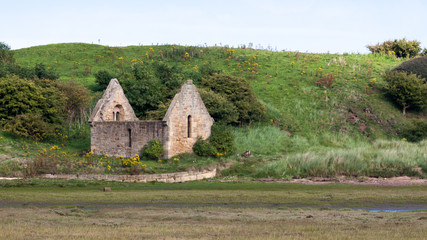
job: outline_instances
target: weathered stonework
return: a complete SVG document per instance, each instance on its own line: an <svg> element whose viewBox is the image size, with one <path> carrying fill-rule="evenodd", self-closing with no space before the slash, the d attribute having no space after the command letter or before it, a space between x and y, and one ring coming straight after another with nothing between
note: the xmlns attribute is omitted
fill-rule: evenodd
<svg viewBox="0 0 427 240"><path fill-rule="evenodd" d="M110 181L133 182L140 182L144 183L151 182L177 183L206 179L215 177L217 173L216 168L212 170L182 172L155 174L133 175L113 175L91 174L77 174L79 175L71 174L61 174L57 175L49 174L42 175L41 178L50 179L62 179L69 180L73 179L84 180L99 180Z"/></svg>
<svg viewBox="0 0 427 240"><path fill-rule="evenodd" d="M209 114L194 84L189 79L181 88L172 101L164 118L163 121L165 121L168 127L168 134L169 138L165 145L166 145L166 150L165 155L169 157L186 152L192 152L192 147L199 137L205 139L211 135L211 127L213 123L213 119Z"/></svg>
<svg viewBox="0 0 427 240"><path fill-rule="evenodd" d="M155 138L159 140L163 143L164 151L164 157L168 158L181 153L192 151L192 147L199 137L205 139L210 136L211 128L213 121L206 108L201 98L191 80L188 80L181 88L174 98L163 120L155 120L141 121L137 119L117 79L112 79L103 96L98 102L89 120L91 124L91 151L96 154L107 154L113 156L117 156L130 157L140 153L143 146L151 140Z"/></svg>

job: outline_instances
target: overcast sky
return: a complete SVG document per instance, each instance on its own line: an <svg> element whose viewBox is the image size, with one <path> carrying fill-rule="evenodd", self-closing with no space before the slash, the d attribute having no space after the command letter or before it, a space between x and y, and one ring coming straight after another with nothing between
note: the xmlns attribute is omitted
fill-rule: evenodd
<svg viewBox="0 0 427 240"><path fill-rule="evenodd" d="M0 16L0 41L8 44L13 49L55 43L81 42L115 46L163 44L198 45L227 45L236 47L243 44L253 43L254 47L261 46L270 46L274 49L305 52L358 53L367 53L366 45L396 39L419 40L423 47L427 47L427 0L313 0L212 0L208 1L178 0L141 1L123 0L96 0L48 1L0 0L2 10Z"/></svg>

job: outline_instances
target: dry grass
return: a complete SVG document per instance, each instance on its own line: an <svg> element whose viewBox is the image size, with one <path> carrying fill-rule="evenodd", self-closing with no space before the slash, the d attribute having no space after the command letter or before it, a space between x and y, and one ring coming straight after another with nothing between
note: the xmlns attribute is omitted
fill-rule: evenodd
<svg viewBox="0 0 427 240"><path fill-rule="evenodd" d="M141 208L103 209L96 211L88 211L74 208L70 209L62 208L49 209L29 208L1 208L0 213L0 230L2 239L423 239L427 234L427 212L375 213L360 211L292 209L241 208L237 209L227 208Z"/></svg>

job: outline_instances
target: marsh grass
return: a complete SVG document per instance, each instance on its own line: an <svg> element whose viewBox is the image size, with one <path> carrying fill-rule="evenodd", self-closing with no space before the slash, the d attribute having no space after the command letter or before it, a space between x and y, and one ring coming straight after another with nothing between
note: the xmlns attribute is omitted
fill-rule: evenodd
<svg viewBox="0 0 427 240"><path fill-rule="evenodd" d="M366 144L356 147L336 149L327 151L309 151L302 153L297 153L289 155L260 167L256 174L259 176L268 176L277 178L302 177L316 176L321 177L333 177L342 175L351 176L391 177L404 175L425 177L426 172L427 146L425 141L417 143L409 143L405 141L377 141L372 144ZM423 170L421 174L419 170Z"/></svg>

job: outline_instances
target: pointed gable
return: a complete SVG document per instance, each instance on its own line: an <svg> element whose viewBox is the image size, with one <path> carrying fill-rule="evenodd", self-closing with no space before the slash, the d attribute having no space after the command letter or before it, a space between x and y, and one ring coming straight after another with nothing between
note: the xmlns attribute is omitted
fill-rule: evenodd
<svg viewBox="0 0 427 240"><path fill-rule="evenodd" d="M210 136L211 131L211 127L214 121L210 115L199 94L196 87L192 82L192 80L188 80L180 89L173 99L163 120L166 121L168 128L168 141L166 145L166 156L169 157L185 152L192 152L192 147L199 137L205 139Z"/></svg>
<svg viewBox="0 0 427 240"><path fill-rule="evenodd" d="M112 79L109 84L102 97L98 102L95 107L89 119L89 122L104 121L139 121L135 114L124 93L122 88L119 83L117 79Z"/></svg>

